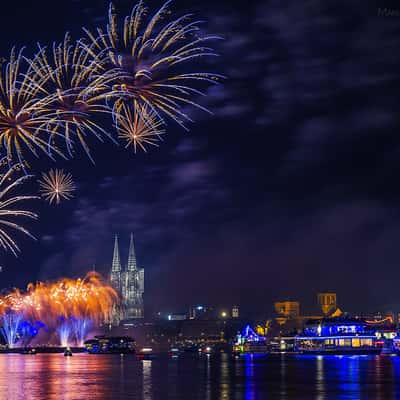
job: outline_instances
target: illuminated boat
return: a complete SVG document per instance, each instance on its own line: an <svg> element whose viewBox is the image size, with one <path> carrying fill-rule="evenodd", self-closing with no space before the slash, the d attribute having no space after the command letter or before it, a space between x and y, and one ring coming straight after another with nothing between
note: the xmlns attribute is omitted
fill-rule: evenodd
<svg viewBox="0 0 400 400"><path fill-rule="evenodd" d="M152 348L148 347L143 347L137 352L136 357L140 360L150 360L156 358L156 354L154 353Z"/></svg>
<svg viewBox="0 0 400 400"><path fill-rule="evenodd" d="M248 354L264 354L268 353L270 349L267 344L265 336L258 335L248 324L241 333L236 336L236 341L233 346L233 353L237 355Z"/></svg>
<svg viewBox="0 0 400 400"><path fill-rule="evenodd" d="M400 336L396 336L392 341L392 350L394 354L400 355Z"/></svg>
<svg viewBox="0 0 400 400"><path fill-rule="evenodd" d="M130 354L135 353L135 341L130 337L125 336L121 337L102 336L95 336L95 338L90 340L85 341L84 345L85 347L85 351L90 354Z"/></svg>
<svg viewBox="0 0 400 400"><path fill-rule="evenodd" d="M179 357L182 353L182 352L179 348L175 347L171 347L169 350L168 354L170 358L179 358Z"/></svg>
<svg viewBox="0 0 400 400"><path fill-rule="evenodd" d="M324 319L307 323L302 334L295 337L295 350L301 353L308 354L359 355L380 354L383 346L384 342L377 334L376 330L363 320L359 319L343 318L334 318L332 319Z"/></svg>
<svg viewBox="0 0 400 400"><path fill-rule="evenodd" d="M68 347L67 347L64 352L64 356L69 357L73 355L71 349Z"/></svg>

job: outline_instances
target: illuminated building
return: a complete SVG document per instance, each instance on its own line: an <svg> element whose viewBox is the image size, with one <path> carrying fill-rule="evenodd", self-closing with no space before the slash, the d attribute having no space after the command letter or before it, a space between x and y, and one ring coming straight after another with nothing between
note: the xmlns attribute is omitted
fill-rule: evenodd
<svg viewBox="0 0 400 400"><path fill-rule="evenodd" d="M304 321L320 319L323 317L320 315L300 315L300 303L297 301L281 301L279 302L275 302L274 305L275 310L278 315L274 318L279 327L280 335L284 332L291 332L295 331L300 332L304 325ZM341 315L341 312L339 309L337 317ZM335 299L336 302L336 296Z"/></svg>
<svg viewBox="0 0 400 400"><path fill-rule="evenodd" d="M274 308L278 315L275 319L277 323L281 326L286 324L289 320L295 322L295 326L297 326L300 313L300 303L297 301L283 301L281 302L274 302Z"/></svg>
<svg viewBox="0 0 400 400"><path fill-rule="evenodd" d="M320 306L324 316L326 316L332 312L336 311L337 307L336 302L336 293L328 292L324 293L318 293L318 303Z"/></svg>
<svg viewBox="0 0 400 400"><path fill-rule="evenodd" d="M238 306L234 306L232 309L232 318L239 318L239 308Z"/></svg>
<svg viewBox="0 0 400 400"><path fill-rule="evenodd" d="M167 319L170 321L180 321L185 320L187 319L187 315L183 313L174 313L172 314L168 314Z"/></svg>
<svg viewBox="0 0 400 400"><path fill-rule="evenodd" d="M127 267L124 271L121 265L118 241L117 235L115 238L113 258L110 279L111 283L120 295L121 301L121 306L117 309L114 310L113 321L113 325L118 325L121 320L144 318L144 305L143 301L144 291L144 269L138 268L135 251L133 237L131 233Z"/></svg>
<svg viewBox="0 0 400 400"><path fill-rule="evenodd" d="M300 314L300 303L296 301L285 301L281 302L275 302L274 306L276 311L279 315L282 315L288 318L294 318L299 316Z"/></svg>

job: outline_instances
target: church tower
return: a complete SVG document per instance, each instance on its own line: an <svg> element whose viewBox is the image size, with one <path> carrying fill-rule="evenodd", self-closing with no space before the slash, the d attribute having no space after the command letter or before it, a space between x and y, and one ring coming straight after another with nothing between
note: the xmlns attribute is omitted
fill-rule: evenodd
<svg viewBox="0 0 400 400"><path fill-rule="evenodd" d="M122 292L122 268L121 264L120 257L118 242L118 237L116 234L115 238L112 265L110 276L110 280L111 284L115 289L120 296ZM123 318L122 311L120 305L115 304L113 308L111 320L111 325L119 325L120 320Z"/></svg>
<svg viewBox="0 0 400 400"><path fill-rule="evenodd" d="M110 279L112 286L119 292L121 292L122 287L121 276L122 269L121 264L119 251L118 240L118 236L116 235L115 237L114 248L111 273L110 278Z"/></svg>
<svg viewBox="0 0 400 400"><path fill-rule="evenodd" d="M110 279L112 286L116 289L120 296L121 300L121 304L118 310L116 308L113 317L113 324L118 324L122 320L142 318L144 317L144 307L143 303L144 289L144 268L138 268L134 244L133 235L131 232L128 258L128 262L126 268L122 269L119 250L118 240L118 236L115 237L113 261L111 270Z"/></svg>
<svg viewBox="0 0 400 400"><path fill-rule="evenodd" d="M143 305L143 292L141 289L141 279L144 279L144 273L143 269L139 269L137 266L136 254L134 244L133 235L131 232L130 239L130 243L128 257L128 262L126 272L126 296L125 300L126 306L126 318L143 318L144 314Z"/></svg>

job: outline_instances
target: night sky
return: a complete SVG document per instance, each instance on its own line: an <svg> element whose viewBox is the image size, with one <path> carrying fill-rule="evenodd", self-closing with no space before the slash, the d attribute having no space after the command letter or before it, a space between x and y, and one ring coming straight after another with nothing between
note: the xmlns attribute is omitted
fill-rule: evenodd
<svg viewBox="0 0 400 400"><path fill-rule="evenodd" d="M57 206L49 206L38 200L31 207L41 215L38 222L28 224L37 241L18 236L22 252L17 260L10 254L0 253L0 287L24 286L31 280L83 275L95 265L98 271L108 272L111 264L114 234L119 233L122 259L126 263L129 232L134 232L138 262L146 271L146 303L150 310L183 311L191 304L239 304L243 310L271 314L273 301L286 298L301 300L304 312L312 312L318 291L337 291L339 307L350 312L400 309L400 116L399 109L400 77L400 17L379 16L378 7L396 8L396 3L353 1L292 1L288 6L279 1L176 1L172 7L179 12L195 11L196 15L207 20L207 31L223 35L226 39L215 45L221 55L211 68L229 77L222 87L213 88L201 102L214 112L213 117L197 111L191 113L196 122L187 133L171 122L159 148L135 155L132 150L106 143L90 142L96 162L94 167L81 150L73 161L53 163L43 159L33 163L36 172L59 165L72 173L78 186L75 199ZM27 55L33 53L37 41L43 45L62 40L66 29L76 38L82 36L82 27L105 26L108 2L92 0L50 2L37 0L2 3L0 31L0 58L7 58L12 46L27 45ZM128 14L134 1L115 1L122 15ZM161 4L151 0L153 7Z"/></svg>

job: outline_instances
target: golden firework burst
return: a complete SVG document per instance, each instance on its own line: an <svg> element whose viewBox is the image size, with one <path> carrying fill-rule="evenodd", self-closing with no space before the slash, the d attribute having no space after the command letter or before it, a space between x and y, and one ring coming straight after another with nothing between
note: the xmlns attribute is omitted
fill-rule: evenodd
<svg viewBox="0 0 400 400"><path fill-rule="evenodd" d="M12 193L27 180L31 177L27 175L18 176L22 168L18 163L9 168L4 174L0 174L0 247L6 250L9 250L16 256L19 251L19 248L10 231L18 231L23 233L34 239L28 230L16 222L20 217L26 217L32 219L37 219L37 214L23 209L19 209L19 204L24 201L36 199L39 197L22 195L13 196ZM0 162L0 166L5 167L6 161L4 157Z"/></svg>
<svg viewBox="0 0 400 400"><path fill-rule="evenodd" d="M184 70L188 69L191 61L217 56L216 52L206 44L211 41L220 38L215 35L201 35L199 26L203 21L192 21L190 13L173 20L168 19L171 13L169 9L170 1L166 2L152 17L148 18L148 9L141 0L133 9L131 15L126 17L122 28L118 27L116 14L112 3L109 9L109 23L105 32L98 27L96 34L86 30L89 40L89 44L82 43L85 49L91 56L99 74L109 82L113 82L113 89L110 95L115 101L114 106L114 112L117 116L125 102L138 101L171 118L186 129L185 123L192 120L182 108L192 106L210 112L193 100L193 96L204 95L197 84L215 84L225 77L215 73L194 71L182 73L180 69L185 64Z"/></svg>
<svg viewBox="0 0 400 400"><path fill-rule="evenodd" d="M70 173L66 173L61 169L53 169L46 173L42 173L42 178L39 182L40 186L40 192L43 198L47 200L51 205L54 201L58 205L62 199L68 200L73 198L73 193L76 188Z"/></svg>
<svg viewBox="0 0 400 400"><path fill-rule="evenodd" d="M71 37L67 32L62 43L54 44L50 52L45 48L39 46L39 52L32 60L28 60L30 67L30 72L27 76L28 80L38 93L42 95L44 99L40 102L41 112L47 115L56 115L57 117L50 120L47 125L52 142L56 142L57 137L62 137L69 155L73 156L76 142L80 143L89 158L93 161L87 141L88 136L95 137L102 142L104 136L114 140L111 134L101 127L93 117L100 114L110 114L112 110L104 102L104 93L109 89L107 85L108 79L104 76L93 77L98 73L99 68L95 59L89 59L89 54L77 43L71 43Z"/></svg>
<svg viewBox="0 0 400 400"><path fill-rule="evenodd" d="M21 165L24 165L24 148L28 149L38 158L38 149L44 153L51 156L48 152L49 148L54 152L62 156L62 152L48 143L49 132L47 128L56 115L43 109L44 100L40 100L40 86L44 84L45 76L42 81L38 81L36 86L33 86L29 77L29 72L24 75L21 71L21 67L24 62L21 50L18 54L13 48L10 57L10 61L2 67L0 78L0 150L4 149L7 155L9 163L16 157Z"/></svg>
<svg viewBox="0 0 400 400"><path fill-rule="evenodd" d="M140 105L136 103L133 109L124 104L116 119L116 124L118 132L118 137L126 141L126 148L132 145L135 153L136 153L138 148L139 148L146 152L146 145L158 146L157 142L160 140L161 135L165 133L163 121L158 116L156 112L145 105Z"/></svg>

